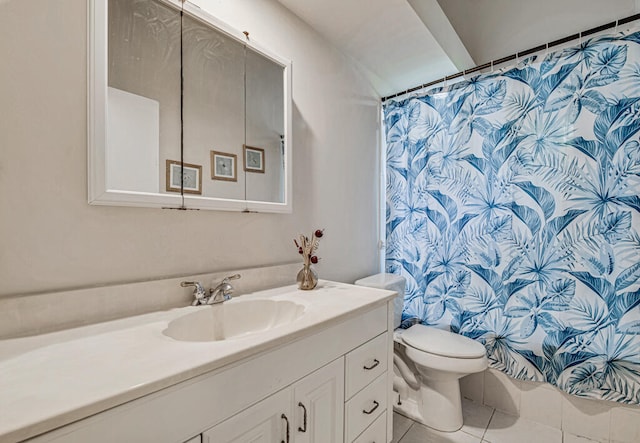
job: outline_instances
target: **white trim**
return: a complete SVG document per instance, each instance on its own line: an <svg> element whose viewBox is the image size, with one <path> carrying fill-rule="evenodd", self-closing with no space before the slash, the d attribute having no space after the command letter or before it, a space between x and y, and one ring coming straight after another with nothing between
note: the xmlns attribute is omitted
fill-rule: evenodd
<svg viewBox="0 0 640 443"><path fill-rule="evenodd" d="M106 138L107 68L107 4L105 0L92 0L89 5L88 30L88 102L87 106L88 146L88 200L91 205L106 191L106 183L104 166Z"/></svg>
<svg viewBox="0 0 640 443"><path fill-rule="evenodd" d="M384 112L381 102L378 109L379 122L378 127L379 134L378 141L379 170L378 199L378 227L378 246L379 272L385 272L386 250L386 140L384 122Z"/></svg>

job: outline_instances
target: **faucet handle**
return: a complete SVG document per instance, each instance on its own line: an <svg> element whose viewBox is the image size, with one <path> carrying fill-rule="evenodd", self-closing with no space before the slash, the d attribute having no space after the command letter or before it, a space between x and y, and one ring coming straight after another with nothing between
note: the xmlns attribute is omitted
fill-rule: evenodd
<svg viewBox="0 0 640 443"><path fill-rule="evenodd" d="M191 305L195 306L202 303L207 296L206 290L200 282L182 281L180 285L183 287L194 287L194 293L193 291L194 299Z"/></svg>
<svg viewBox="0 0 640 443"><path fill-rule="evenodd" d="M241 275L239 274L235 274L224 278L222 282L223 283L227 283L231 280L241 279Z"/></svg>
<svg viewBox="0 0 640 443"><path fill-rule="evenodd" d="M240 274L235 274L230 276L225 277L221 282L214 287L210 289L208 299L206 299L206 304L214 304L223 302L230 299L234 289L230 282L230 280L240 279Z"/></svg>

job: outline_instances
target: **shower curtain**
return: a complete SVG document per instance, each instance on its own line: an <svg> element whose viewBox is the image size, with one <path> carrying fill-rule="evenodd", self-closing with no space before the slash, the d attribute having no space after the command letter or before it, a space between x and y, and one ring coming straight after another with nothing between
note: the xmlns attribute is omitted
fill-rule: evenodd
<svg viewBox="0 0 640 443"><path fill-rule="evenodd" d="M403 319L417 317L424 324L440 326L484 343L491 366L519 379L550 382L570 394L640 405L640 37L640 32L628 32L586 40L576 47L525 60L514 68L484 75L384 106L387 151L386 270L407 278Z"/></svg>

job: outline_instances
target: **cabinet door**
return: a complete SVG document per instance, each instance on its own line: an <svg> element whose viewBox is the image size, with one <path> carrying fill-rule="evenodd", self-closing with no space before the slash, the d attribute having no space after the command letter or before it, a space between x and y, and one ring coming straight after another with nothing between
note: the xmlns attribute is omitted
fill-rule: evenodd
<svg viewBox="0 0 640 443"><path fill-rule="evenodd" d="M287 388L275 394L247 409L206 431L202 435L204 443L289 443L292 437L291 402L292 404L291 389Z"/></svg>
<svg viewBox="0 0 640 443"><path fill-rule="evenodd" d="M337 360L305 377L294 385L294 405L296 409L294 427L295 443L338 443L343 441L344 391L344 357Z"/></svg>

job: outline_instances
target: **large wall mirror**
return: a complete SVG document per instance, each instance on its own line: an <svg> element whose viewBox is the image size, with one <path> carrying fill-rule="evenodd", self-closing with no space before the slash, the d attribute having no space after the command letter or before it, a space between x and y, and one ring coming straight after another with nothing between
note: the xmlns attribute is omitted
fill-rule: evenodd
<svg viewBox="0 0 640 443"><path fill-rule="evenodd" d="M291 212L291 67L289 62L256 45L246 34L232 29L190 3L173 0L91 0L90 6L89 103L89 202L93 204L269 212Z"/></svg>

